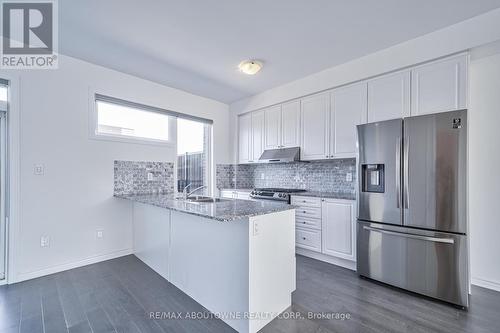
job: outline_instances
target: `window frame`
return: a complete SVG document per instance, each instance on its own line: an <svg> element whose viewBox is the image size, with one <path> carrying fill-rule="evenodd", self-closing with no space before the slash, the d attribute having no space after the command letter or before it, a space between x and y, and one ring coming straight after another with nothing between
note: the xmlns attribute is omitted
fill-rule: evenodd
<svg viewBox="0 0 500 333"><path fill-rule="evenodd" d="M177 136L177 118L167 112L159 112L157 108L153 107L144 106L136 109L144 111L163 114L169 118L168 127L168 132L169 140L162 140L150 138L129 136L125 135L98 133L98 112L97 103L100 101L118 105L126 107L133 108L133 102L128 103L128 101L109 96L115 100L112 102L99 99L98 96L108 96L110 95L101 95L94 91L90 93L89 104L89 136L91 139L108 141L127 143L150 145L170 147L176 146Z"/></svg>
<svg viewBox="0 0 500 333"><path fill-rule="evenodd" d="M206 164L205 173L207 188L207 192L209 196L215 196L215 174L214 153L213 138L214 134L213 127L214 127L213 123L204 122L208 129L205 134L205 144L204 149L206 149ZM174 191L177 195L179 193L177 188L178 182L178 154L177 125L176 121L175 155L174 166ZM192 120L196 121L196 119L191 119L187 118L188 120Z"/></svg>

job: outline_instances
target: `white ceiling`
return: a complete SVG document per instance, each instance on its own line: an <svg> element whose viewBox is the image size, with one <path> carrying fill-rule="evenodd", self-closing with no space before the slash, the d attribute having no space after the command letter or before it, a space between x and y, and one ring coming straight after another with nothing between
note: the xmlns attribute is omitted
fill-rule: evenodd
<svg viewBox="0 0 500 333"><path fill-rule="evenodd" d="M251 1L231 0L105 0L59 0L60 52L72 56L200 95L228 103L385 48L470 18L500 6L500 0L255 0ZM246 76L237 71L237 63L250 57L264 61L264 69L255 76Z"/></svg>

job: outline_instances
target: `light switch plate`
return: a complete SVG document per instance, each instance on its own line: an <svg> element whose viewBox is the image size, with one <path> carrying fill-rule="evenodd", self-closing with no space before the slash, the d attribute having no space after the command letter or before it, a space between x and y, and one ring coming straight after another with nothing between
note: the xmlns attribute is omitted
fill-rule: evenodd
<svg viewBox="0 0 500 333"><path fill-rule="evenodd" d="M34 169L33 167L34 172L34 175L44 175L44 165L42 164L34 164Z"/></svg>

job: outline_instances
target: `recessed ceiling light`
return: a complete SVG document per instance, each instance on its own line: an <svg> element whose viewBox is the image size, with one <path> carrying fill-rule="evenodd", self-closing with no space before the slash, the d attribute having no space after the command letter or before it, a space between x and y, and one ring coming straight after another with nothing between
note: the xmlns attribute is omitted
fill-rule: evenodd
<svg viewBox="0 0 500 333"><path fill-rule="evenodd" d="M262 62L261 62L257 60L245 60L247 61L242 61L238 66L239 70L244 73L249 75L253 75L260 71L261 70L263 66Z"/></svg>

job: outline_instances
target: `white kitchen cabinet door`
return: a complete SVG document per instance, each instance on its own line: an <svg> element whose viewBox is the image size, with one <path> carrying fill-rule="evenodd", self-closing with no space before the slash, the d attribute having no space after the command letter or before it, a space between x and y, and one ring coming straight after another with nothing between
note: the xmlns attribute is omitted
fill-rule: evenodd
<svg viewBox="0 0 500 333"><path fill-rule="evenodd" d="M329 128L328 119L329 121L329 111L330 107L329 102L329 96L327 93L323 93L303 98L301 101L301 160L315 160L328 158L328 150Z"/></svg>
<svg viewBox="0 0 500 333"><path fill-rule="evenodd" d="M238 199L245 200L249 200L251 199L250 194L250 192L236 192L236 198Z"/></svg>
<svg viewBox="0 0 500 333"><path fill-rule="evenodd" d="M236 195L236 192L231 190L223 190L221 191L220 192L220 196L221 198L225 198L234 199Z"/></svg>
<svg viewBox="0 0 500 333"><path fill-rule="evenodd" d="M390 74L368 81L368 102L367 106L368 122L369 123L405 117L410 116L410 71L406 69L406 71Z"/></svg>
<svg viewBox="0 0 500 333"><path fill-rule="evenodd" d="M351 260L355 260L355 244L354 203L346 200L324 199L322 202L322 252L325 254L345 259Z"/></svg>
<svg viewBox="0 0 500 333"><path fill-rule="evenodd" d="M264 110L265 116L265 149L276 149L281 147L281 105L277 105Z"/></svg>
<svg viewBox="0 0 500 333"><path fill-rule="evenodd" d="M265 115L264 111L258 111L256 112L252 112L251 127L251 158L249 161L250 163L257 162L262 154L264 150L264 129Z"/></svg>
<svg viewBox="0 0 500 333"><path fill-rule="evenodd" d="M281 128L281 143L282 147L300 147L300 100L297 100L286 103L282 105Z"/></svg>
<svg viewBox="0 0 500 333"><path fill-rule="evenodd" d="M251 119L252 117L251 112L243 115L239 116L238 121L238 131L239 135L238 144L238 159L239 163L248 163L251 158L251 126L252 122Z"/></svg>
<svg viewBox="0 0 500 333"><path fill-rule="evenodd" d="M411 113L412 116L462 109L467 107L467 55L460 55L417 67L411 70L412 80Z"/></svg>
<svg viewBox="0 0 500 333"><path fill-rule="evenodd" d="M351 157L355 157L356 153L356 125L366 123L367 119L367 82L360 83L333 90L331 94L331 121L330 126L331 130L330 135L330 156L336 158Z"/></svg>

